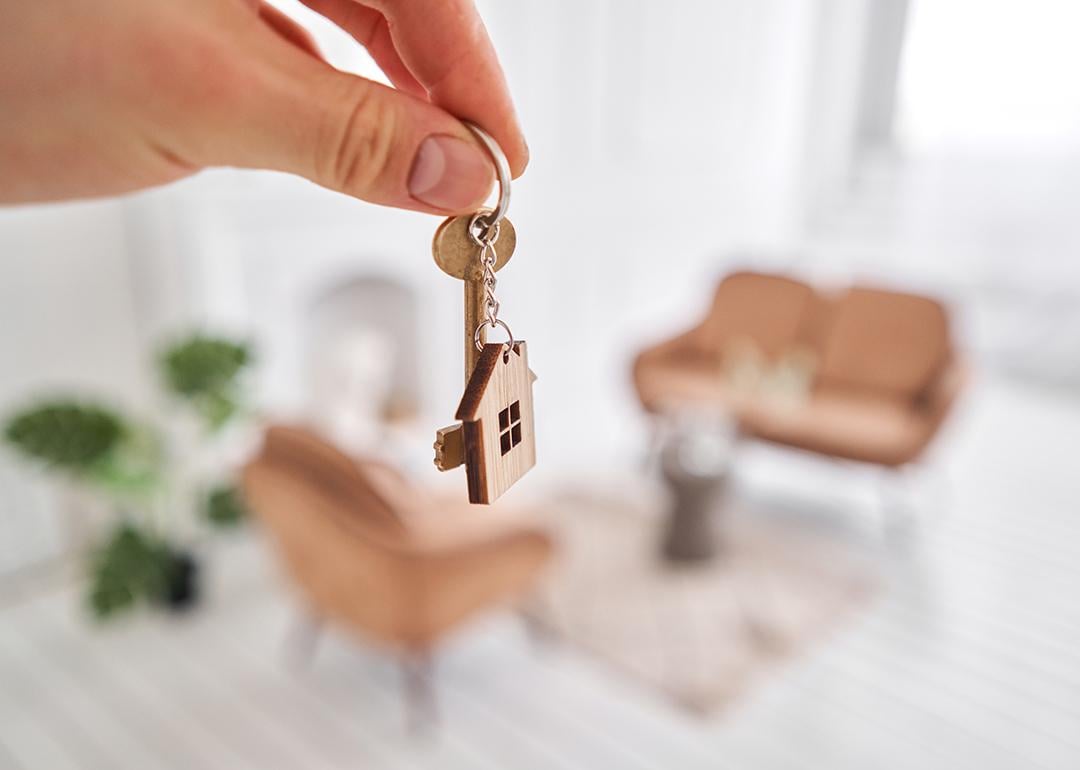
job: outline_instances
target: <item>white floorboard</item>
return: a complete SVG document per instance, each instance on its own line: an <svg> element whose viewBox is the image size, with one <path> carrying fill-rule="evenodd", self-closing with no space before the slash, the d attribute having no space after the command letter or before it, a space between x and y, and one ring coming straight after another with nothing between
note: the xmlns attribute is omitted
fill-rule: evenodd
<svg viewBox="0 0 1080 770"><path fill-rule="evenodd" d="M775 669L728 711L709 718L694 716L593 658L559 644L538 647L511 616L491 617L452 641L438 662L439 728L419 736L406 730L395 660L333 632L322 638L309 668L287 666L282 642L293 618L293 602L256 539L241 537L215 546L206 602L199 612L176 619L147 613L101 628L86 621L75 584L43 592L0 609L0 768L30 770L153 768L303 768L584 770L620 768L631 770L780 770L940 768L1071 770L1080 766L1080 468L1074 446L1080 437L1080 400L1000 382L982 384L972 393L936 453L936 468L948 481L948 495L929 482L915 493L923 512L913 533L883 538L872 496L839 494L836 486L870 484L858 470L821 469L820 493L762 485L758 477L784 476L784 457L756 456L748 492L851 539L880 557L887 585L871 609L810 652Z"/></svg>

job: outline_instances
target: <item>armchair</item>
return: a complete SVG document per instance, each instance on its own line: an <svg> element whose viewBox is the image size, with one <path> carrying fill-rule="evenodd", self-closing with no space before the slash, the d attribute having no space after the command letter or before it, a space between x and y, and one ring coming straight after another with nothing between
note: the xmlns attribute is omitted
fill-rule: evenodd
<svg viewBox="0 0 1080 770"><path fill-rule="evenodd" d="M249 504L264 523L287 570L316 622L331 622L360 639L402 652L410 707L431 705L429 662L437 643L476 615L502 605L510 605L524 596L552 553L552 540L539 528L504 516L497 518L465 503L441 501L414 487L390 466L371 460L355 461L307 430L276 425L267 430L263 450L245 467L244 488Z"/></svg>

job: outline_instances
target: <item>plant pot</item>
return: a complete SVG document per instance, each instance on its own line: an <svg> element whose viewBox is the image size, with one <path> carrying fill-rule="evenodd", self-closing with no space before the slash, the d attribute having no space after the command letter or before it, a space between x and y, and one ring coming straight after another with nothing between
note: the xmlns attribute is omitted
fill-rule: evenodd
<svg viewBox="0 0 1080 770"><path fill-rule="evenodd" d="M165 585L162 593L158 598L158 603L171 612L183 612L197 604L200 593L200 571L198 562L190 551L175 549L170 549L169 554L170 561Z"/></svg>

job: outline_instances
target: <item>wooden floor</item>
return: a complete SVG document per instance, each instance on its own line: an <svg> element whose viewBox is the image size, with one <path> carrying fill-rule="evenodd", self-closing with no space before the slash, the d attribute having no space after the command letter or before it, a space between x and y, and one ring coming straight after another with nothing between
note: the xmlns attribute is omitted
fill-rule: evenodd
<svg viewBox="0 0 1080 770"><path fill-rule="evenodd" d="M186 619L140 618L94 631L80 614L73 588L52 590L0 610L0 769L65 770L72 768L508 768L519 769L841 768L1079 768L1080 753L1080 401L1013 385L982 385L968 401L939 453L939 472L915 489L925 512L918 534L878 541L875 510L836 492L845 482L855 489L869 480L845 469L821 469L823 495L804 504L751 478L748 493L800 510L879 551L888 586L872 609L808 655L783 668L730 711L706 720L678 710L656 695L564 645L536 650L513 618L497 617L454 641L439 665L442 725L434 733L411 737L404 728L394 662L332 635L324 638L311 668L297 673L282 664L282 639L291 618L291 605L257 543L242 540L217 546L208 607Z"/></svg>

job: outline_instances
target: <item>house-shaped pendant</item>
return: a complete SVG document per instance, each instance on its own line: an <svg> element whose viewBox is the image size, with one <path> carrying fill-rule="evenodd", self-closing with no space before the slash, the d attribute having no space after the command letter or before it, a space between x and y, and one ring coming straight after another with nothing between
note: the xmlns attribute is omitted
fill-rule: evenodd
<svg viewBox="0 0 1080 770"><path fill-rule="evenodd" d="M532 390L535 377L528 365L526 343L517 340L509 349L505 343L490 343L485 345L469 380L456 414L462 425L463 458L466 470L470 503L492 503L535 464L534 424Z"/></svg>

